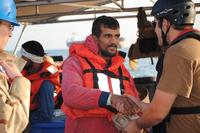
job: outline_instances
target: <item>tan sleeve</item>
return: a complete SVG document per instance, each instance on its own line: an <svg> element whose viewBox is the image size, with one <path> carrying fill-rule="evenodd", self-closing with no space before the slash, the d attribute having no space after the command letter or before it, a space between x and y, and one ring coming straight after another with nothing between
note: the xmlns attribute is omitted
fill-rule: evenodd
<svg viewBox="0 0 200 133"><path fill-rule="evenodd" d="M29 119L29 115L30 99L30 81L23 77L18 77L14 79L11 85L9 95L10 93L11 101L10 105L14 106L13 107L13 113L16 113L13 115L12 113L12 118L10 119L11 125L14 124L15 129L13 129L14 130L20 132L25 129L25 128L28 123ZM12 128L11 130L12 131Z"/></svg>
<svg viewBox="0 0 200 133"><path fill-rule="evenodd" d="M25 114L28 116L29 114L30 97L30 81L27 79L23 77L19 77L15 78L11 85L10 90L10 94L11 98L19 100L23 109L24 109Z"/></svg>
<svg viewBox="0 0 200 133"><path fill-rule="evenodd" d="M1 76L0 89L0 129L1 133L19 133L23 132L28 123L29 118L29 114L30 94L30 83L27 79L23 77L19 77L15 78L11 84L10 88L8 88L7 82L4 82L4 80L6 81L7 79Z"/></svg>
<svg viewBox="0 0 200 133"><path fill-rule="evenodd" d="M166 92L173 93L174 93L181 96L188 97L190 96L193 84L193 65L194 61L189 60L180 55L173 51L173 52L169 50L166 54L164 60L164 65L162 75L157 87L157 89L159 89Z"/></svg>

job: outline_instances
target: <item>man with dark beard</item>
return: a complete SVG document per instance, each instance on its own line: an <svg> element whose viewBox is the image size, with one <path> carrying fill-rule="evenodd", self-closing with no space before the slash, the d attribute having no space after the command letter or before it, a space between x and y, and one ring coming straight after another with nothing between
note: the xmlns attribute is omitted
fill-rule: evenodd
<svg viewBox="0 0 200 133"><path fill-rule="evenodd" d="M136 113L140 111L140 108L128 97L124 96L124 94L128 94L138 98L138 94L135 87L133 80L131 76L123 64L125 60L124 61L125 53L117 51L120 39L120 35L119 24L117 20L111 17L101 16L96 19L93 23L92 30L92 34L86 38L85 42L77 44L72 44L69 50L70 55L65 61L63 67L62 92L64 104L63 103L62 109L67 116L67 120L65 128L65 133L107 133L120 133L117 128L116 129L112 120L113 115L119 112L123 113L127 115L131 115ZM115 110L120 107L118 106L122 106L121 110Z"/></svg>

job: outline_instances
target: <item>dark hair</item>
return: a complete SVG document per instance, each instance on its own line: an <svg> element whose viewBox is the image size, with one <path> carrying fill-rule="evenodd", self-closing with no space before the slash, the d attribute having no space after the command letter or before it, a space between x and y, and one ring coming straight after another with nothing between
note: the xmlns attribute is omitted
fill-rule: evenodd
<svg viewBox="0 0 200 133"><path fill-rule="evenodd" d="M95 19L94 23L93 21L92 30L92 35L94 35L98 37L100 36L101 32L101 26L103 25L105 27L113 29L117 29L120 28L118 21L114 18L113 17L109 17L104 15L105 16L101 16Z"/></svg>
<svg viewBox="0 0 200 133"><path fill-rule="evenodd" d="M24 48L26 52L31 53L31 54L43 57L45 54L44 50L42 46L39 42L35 41L29 41L27 42L23 44L22 43L22 48Z"/></svg>

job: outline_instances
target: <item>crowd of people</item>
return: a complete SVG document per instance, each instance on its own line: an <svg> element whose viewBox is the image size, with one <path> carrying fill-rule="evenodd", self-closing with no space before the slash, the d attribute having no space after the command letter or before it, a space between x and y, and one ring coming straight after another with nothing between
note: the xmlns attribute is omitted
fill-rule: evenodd
<svg viewBox="0 0 200 133"><path fill-rule="evenodd" d="M54 116L54 111L57 107L66 114L65 133L140 133L144 132L159 133L198 133L200 130L200 81L200 32L193 28L196 12L194 3L190 0L157 0L152 8L151 14L155 19L152 24L157 37L159 46L162 47L163 51L159 58L157 65L158 72L156 90L153 98L150 103L145 103L141 101L132 76L124 65L126 54L118 50L120 43L120 24L115 18L104 15L96 18L92 25L91 34L87 36L84 42L74 43L70 46L68 58L63 62L62 67L55 65L54 61L46 54L42 44L33 40L23 43L21 49L21 57L15 57L4 50L9 37L11 37L14 26L20 26L16 19L16 7L13 0L0 0L0 94L0 132L5 133L15 133L30 132L31 124L39 122L47 122L53 120Z"/></svg>

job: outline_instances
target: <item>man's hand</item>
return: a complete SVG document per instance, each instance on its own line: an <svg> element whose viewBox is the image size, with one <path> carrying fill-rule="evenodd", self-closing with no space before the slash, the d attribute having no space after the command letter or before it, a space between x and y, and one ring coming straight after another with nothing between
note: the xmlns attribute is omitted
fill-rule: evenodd
<svg viewBox="0 0 200 133"><path fill-rule="evenodd" d="M4 61L0 61L0 66L2 66L8 78L10 78L12 80L16 77L22 76L22 75L18 69L14 66L9 65Z"/></svg>
<svg viewBox="0 0 200 133"><path fill-rule="evenodd" d="M111 97L111 102L112 106L118 110L120 112L126 115L134 115L140 112L141 112L141 108L130 98L126 96L121 96L112 94Z"/></svg>
<svg viewBox="0 0 200 133"><path fill-rule="evenodd" d="M114 114L113 118L112 118L116 128L121 131L127 126L127 124L133 120L137 119L138 118L140 117L138 115L134 115L130 116L129 114L129 116L121 114L122 113L119 113L115 115Z"/></svg>
<svg viewBox="0 0 200 133"><path fill-rule="evenodd" d="M143 131L143 129L139 128L136 122L136 120L131 120L133 121L130 121L124 129L124 133L142 133Z"/></svg>

